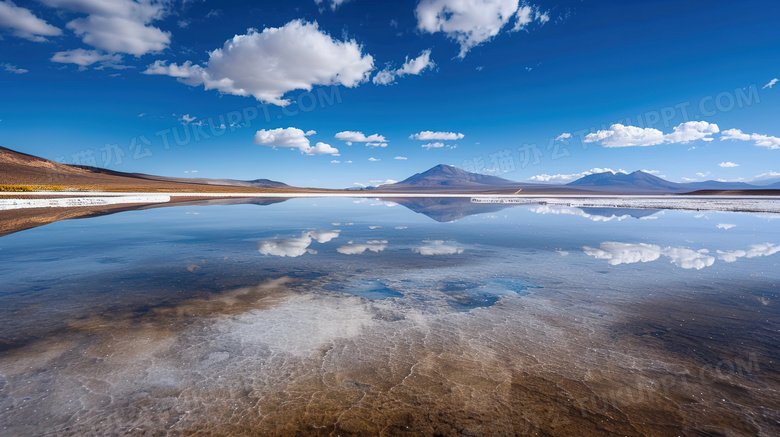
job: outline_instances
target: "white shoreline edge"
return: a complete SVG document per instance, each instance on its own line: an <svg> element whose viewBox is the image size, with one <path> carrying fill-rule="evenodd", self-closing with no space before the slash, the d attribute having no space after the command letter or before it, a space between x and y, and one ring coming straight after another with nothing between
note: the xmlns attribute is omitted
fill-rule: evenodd
<svg viewBox="0 0 780 437"><path fill-rule="evenodd" d="M7 210L27 208L96 206L118 204L154 204L170 202L171 198L180 197L225 198L383 198L387 199L400 198L470 198L474 204L542 204L558 206L618 208L689 210L702 211L723 211L780 213L780 196L770 196L721 195L717 196L655 195L625 195L603 194L588 195L574 194L551 195L537 194L511 194L507 195L485 194L439 193L432 194L420 193L383 193L379 192L331 193L173 193L157 192L153 193L135 192L1 192L0 197L0 210ZM41 197L32 199L5 199L1 198L19 195Z"/></svg>

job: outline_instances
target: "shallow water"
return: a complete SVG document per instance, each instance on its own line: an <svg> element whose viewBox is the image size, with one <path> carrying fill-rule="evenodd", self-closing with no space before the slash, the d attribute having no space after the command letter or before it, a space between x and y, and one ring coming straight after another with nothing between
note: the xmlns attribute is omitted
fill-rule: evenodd
<svg viewBox="0 0 780 437"><path fill-rule="evenodd" d="M461 199L413 199L394 202L372 199L295 199L270 205L185 205L60 222L0 238L0 434L7 435L397 435L777 435L780 430L780 311L778 304L780 273L780 215L589 208L543 205L475 205Z"/></svg>

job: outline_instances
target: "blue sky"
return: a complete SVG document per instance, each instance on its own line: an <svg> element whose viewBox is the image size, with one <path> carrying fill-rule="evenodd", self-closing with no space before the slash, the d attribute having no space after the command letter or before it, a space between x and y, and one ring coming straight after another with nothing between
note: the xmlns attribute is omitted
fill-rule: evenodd
<svg viewBox="0 0 780 437"><path fill-rule="evenodd" d="M522 181L566 182L599 169L648 170L674 181L717 179L749 181L761 175L780 177L780 82L780 33L776 29L780 3L773 1L654 2L463 0L367 1L219 1L52 0L0 2L0 145L67 163L94 164L122 171L185 177L269 178L297 185L338 188L400 179L442 163Z"/></svg>

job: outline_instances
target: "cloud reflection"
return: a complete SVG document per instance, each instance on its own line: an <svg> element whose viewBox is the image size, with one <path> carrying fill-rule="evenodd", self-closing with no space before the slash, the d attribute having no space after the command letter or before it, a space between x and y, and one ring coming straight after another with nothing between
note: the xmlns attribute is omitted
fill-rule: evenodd
<svg viewBox="0 0 780 437"><path fill-rule="evenodd" d="M347 245L337 248L337 251L342 254L352 255L357 254L361 254L367 251L371 251L377 253L383 251L387 246L388 240L373 240L363 244L354 244L351 240Z"/></svg>
<svg viewBox="0 0 780 437"><path fill-rule="evenodd" d="M460 254L463 253L463 249L449 243L445 244L444 240L433 240L427 239L422 242L428 244L413 249L414 252L427 256Z"/></svg>
<svg viewBox="0 0 780 437"><path fill-rule="evenodd" d="M316 254L316 251L308 248L314 240L320 243L326 243L338 237L341 230L322 231L318 230L306 231L299 237L284 239L275 239L262 241L258 242L258 250L261 254L285 257L298 257L308 253Z"/></svg>
<svg viewBox="0 0 780 437"><path fill-rule="evenodd" d="M774 254L780 252L780 246L768 243L759 244L751 245L747 251L743 250L730 251L730 252L717 250L718 259L728 262L734 262L738 259L743 257L748 258L752 258L764 256L769 256Z"/></svg>
<svg viewBox="0 0 780 437"><path fill-rule="evenodd" d="M637 243L603 242L599 248L584 246L584 252L588 255L600 259L607 260L610 265L615 265L654 261L663 256L670 258L671 262L684 269L700 269L711 266L715 261L714 257L708 255L709 251L705 249L697 251L680 247L664 247L643 243Z"/></svg>
<svg viewBox="0 0 780 437"><path fill-rule="evenodd" d="M663 247L656 245L640 243L603 242L599 248L584 246L584 253L599 259L607 260L610 265L615 265L654 261L663 256L669 258L672 263L684 269L694 269L699 270L713 265L716 259L707 249L696 250L680 247ZM753 258L772 255L780 251L780 246L772 243L752 244L748 250L724 251L716 250L717 258L725 262L734 262L741 258Z"/></svg>

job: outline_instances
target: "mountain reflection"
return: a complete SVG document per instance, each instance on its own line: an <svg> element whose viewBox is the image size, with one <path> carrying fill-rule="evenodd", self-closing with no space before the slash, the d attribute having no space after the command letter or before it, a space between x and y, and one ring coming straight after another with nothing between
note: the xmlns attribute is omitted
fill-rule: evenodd
<svg viewBox="0 0 780 437"><path fill-rule="evenodd" d="M433 197L429 198L387 198L382 200L393 202L403 206L417 213L423 214L438 222L451 222L456 221L468 216L495 212L517 206L519 204L503 203L473 203L470 198L458 198Z"/></svg>

